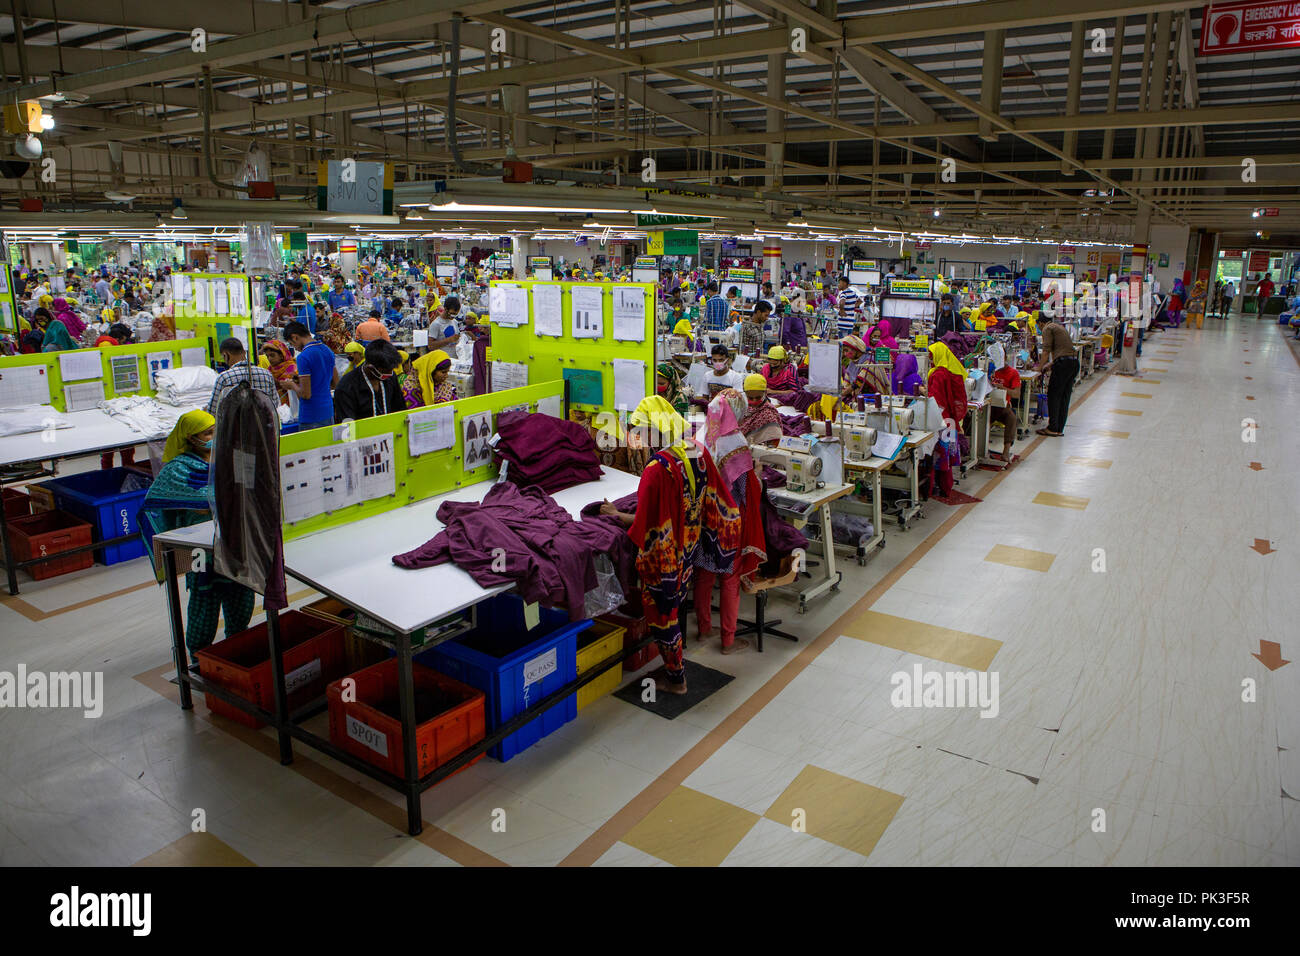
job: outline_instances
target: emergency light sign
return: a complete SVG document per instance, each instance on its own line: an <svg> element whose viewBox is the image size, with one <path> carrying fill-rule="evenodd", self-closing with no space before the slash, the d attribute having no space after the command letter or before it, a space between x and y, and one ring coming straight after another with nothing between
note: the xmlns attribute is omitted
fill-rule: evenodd
<svg viewBox="0 0 1300 956"><path fill-rule="evenodd" d="M1300 0L1285 2L1262 2L1251 0L1248 2L1211 3L1206 8L1202 18L1199 54L1203 56L1251 52L1300 46Z"/></svg>

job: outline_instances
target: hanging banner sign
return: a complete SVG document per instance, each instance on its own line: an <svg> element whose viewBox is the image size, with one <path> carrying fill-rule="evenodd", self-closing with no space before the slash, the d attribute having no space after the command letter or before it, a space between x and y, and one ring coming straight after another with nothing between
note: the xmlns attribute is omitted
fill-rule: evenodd
<svg viewBox="0 0 1300 956"><path fill-rule="evenodd" d="M892 279L889 286L891 294L927 296L932 295L932 285L930 280L917 279L913 280L905 279Z"/></svg>
<svg viewBox="0 0 1300 956"><path fill-rule="evenodd" d="M751 268L731 268L728 272L727 277L727 281L732 282L755 282L755 270Z"/></svg>
<svg viewBox="0 0 1300 956"><path fill-rule="evenodd" d="M913 247L917 250L927 250L931 248L931 241L925 240L916 240Z"/></svg>
<svg viewBox="0 0 1300 956"><path fill-rule="evenodd" d="M1066 263L1052 263L1044 265L1044 272L1048 275L1070 275L1073 271L1073 265Z"/></svg>
<svg viewBox="0 0 1300 956"><path fill-rule="evenodd" d="M876 260L852 260L850 267L851 271L873 271L877 269Z"/></svg>
<svg viewBox="0 0 1300 956"><path fill-rule="evenodd" d="M1261 2L1244 2L1211 3L1205 9L1202 19L1200 56L1236 54L1300 46L1300 2Z"/></svg>
<svg viewBox="0 0 1300 956"><path fill-rule="evenodd" d="M713 222L709 217L659 214L655 213L636 213L636 223L638 227L649 227L675 225L709 225Z"/></svg>
<svg viewBox="0 0 1300 956"><path fill-rule="evenodd" d="M1072 255L1076 253L1076 248L1074 245L1062 244L1058 246L1058 253Z"/></svg>

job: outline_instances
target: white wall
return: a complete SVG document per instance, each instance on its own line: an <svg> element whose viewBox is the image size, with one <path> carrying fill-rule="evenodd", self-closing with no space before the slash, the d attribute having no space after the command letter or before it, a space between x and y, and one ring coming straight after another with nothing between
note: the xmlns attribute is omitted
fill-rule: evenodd
<svg viewBox="0 0 1300 956"><path fill-rule="evenodd" d="M1150 232L1148 256L1149 262L1154 268L1155 275L1160 284L1161 290L1166 292L1172 288L1175 279L1181 278L1186 267L1186 257L1189 240L1189 228L1185 226L1171 225L1151 225ZM1169 265L1163 268L1158 265L1162 253L1167 254L1169 258Z"/></svg>

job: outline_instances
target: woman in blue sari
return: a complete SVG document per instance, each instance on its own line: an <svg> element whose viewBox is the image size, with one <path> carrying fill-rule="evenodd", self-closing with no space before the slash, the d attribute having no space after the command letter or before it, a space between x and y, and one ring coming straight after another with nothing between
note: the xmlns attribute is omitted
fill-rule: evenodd
<svg viewBox="0 0 1300 956"><path fill-rule="evenodd" d="M194 410L182 415L167 440L163 456L163 465L148 491L137 519L150 555L154 556L153 535L209 520L212 508L209 468L215 425L214 416L202 410ZM224 612L226 638L247 628L252 614L255 596L252 590L208 570L187 572L186 583L189 595L185 641L193 663L197 664L196 653L211 644L215 636L219 615ZM160 564L155 560L156 576L161 583L163 578Z"/></svg>

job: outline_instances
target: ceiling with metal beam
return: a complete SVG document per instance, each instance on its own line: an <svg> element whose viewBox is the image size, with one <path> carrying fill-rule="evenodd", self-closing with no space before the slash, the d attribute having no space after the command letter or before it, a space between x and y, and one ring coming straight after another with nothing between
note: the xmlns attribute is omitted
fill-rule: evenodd
<svg viewBox="0 0 1300 956"><path fill-rule="evenodd" d="M0 17L0 78L6 104L39 97L57 124L40 138L62 172L52 183L10 161L0 182L0 206L31 196L84 213L113 207L105 190L135 194L134 212L182 197L222 196L204 166L204 69L211 75L210 141L216 180L229 182L254 142L269 152L273 177L285 196L313 189L318 161L348 157L392 160L399 183L466 178L450 147L481 172L511 157L533 162L543 183L579 181L579 171L636 186L644 157L656 159L659 186L716 197L730 189L737 223L753 226L800 211L891 228L920 225L940 209L945 226L978 232L1053 230L1123 242L1135 223L1175 222L1247 237L1260 227L1252 212L1267 206L1273 234L1300 234L1300 82L1296 49L1200 57L1201 3L1034 0L904 4L871 0L577 0L508 4L459 0L254 0L226 5L179 0L12 0L13 13ZM455 104L451 103L454 27L460 42ZM1254 159L1254 182L1242 182L1244 159ZM121 165L110 161L108 143L122 144ZM204 50L191 41L196 28L206 31Z"/></svg>

